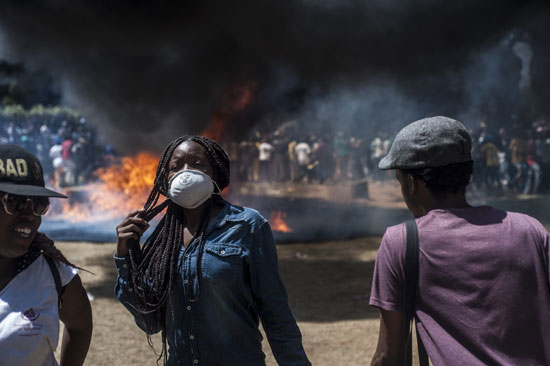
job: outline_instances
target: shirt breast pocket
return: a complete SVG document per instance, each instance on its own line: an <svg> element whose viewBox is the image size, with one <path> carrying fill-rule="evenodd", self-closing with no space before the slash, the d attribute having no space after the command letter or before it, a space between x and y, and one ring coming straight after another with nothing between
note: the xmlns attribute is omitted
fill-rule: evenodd
<svg viewBox="0 0 550 366"><path fill-rule="evenodd" d="M206 246L203 258L203 272L204 278L212 282L217 287L225 285L228 283L234 283L241 280L243 277L242 248L225 244L215 244Z"/></svg>

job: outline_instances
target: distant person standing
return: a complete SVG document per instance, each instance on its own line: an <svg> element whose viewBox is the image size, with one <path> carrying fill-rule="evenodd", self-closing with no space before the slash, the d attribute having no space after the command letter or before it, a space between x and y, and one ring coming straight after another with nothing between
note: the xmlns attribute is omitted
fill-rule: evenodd
<svg viewBox="0 0 550 366"><path fill-rule="evenodd" d="M379 341L371 365L403 365L407 340L405 292L416 293L413 312L419 336L433 364L446 366L519 365L541 366L550 364L550 280L549 276L550 234L536 219L522 214L503 211L487 206L473 207L465 199L465 190L470 181L473 169L471 154L471 139L465 127L458 121L445 117L432 117L411 123L398 133L388 154L378 163L381 170L395 169L405 203L415 218L414 223L418 230L419 258L418 287L410 287L411 276L406 277L407 230L405 224L388 227L382 239L375 265L370 303L381 310Z"/></svg>
<svg viewBox="0 0 550 366"><path fill-rule="evenodd" d="M547 126L541 126L537 127L537 137L535 140L535 145L537 154L536 157L536 161L540 164L541 174L541 189L542 193L550 193L550 128L547 124Z"/></svg>
<svg viewBox="0 0 550 366"><path fill-rule="evenodd" d="M307 142L303 141L297 144L294 148L298 164L299 171L297 181L301 181L305 179L309 181L308 166L311 160L311 147Z"/></svg>
<svg viewBox="0 0 550 366"><path fill-rule="evenodd" d="M271 181L271 164L272 158L275 148L268 141L264 139L258 146L259 154L258 159L259 157L259 181Z"/></svg>
<svg viewBox="0 0 550 366"><path fill-rule="evenodd" d="M524 186L523 190L523 194L537 194L541 183L541 170L540 166L535 159L535 151L534 140L530 139L527 145L527 160L526 162L527 166L526 177Z"/></svg>
<svg viewBox="0 0 550 366"><path fill-rule="evenodd" d="M239 160L237 164L237 172L239 176L239 180L247 182L254 180L253 168L254 164L254 159L256 148L252 142L245 140L239 143L238 148L238 154Z"/></svg>
<svg viewBox="0 0 550 366"><path fill-rule="evenodd" d="M349 177L349 166L350 144L349 139L344 135L343 131L338 131L334 140L334 153L335 167L333 180L336 182L343 180L347 180Z"/></svg>
<svg viewBox="0 0 550 366"><path fill-rule="evenodd" d="M297 143L296 139L291 139L291 140L288 144L287 148L289 167L289 180L293 182L297 180L299 175L297 158L296 157L295 148L297 144Z"/></svg>
<svg viewBox="0 0 550 366"><path fill-rule="evenodd" d="M384 155L383 140L378 136L372 140L370 146L371 160L376 167ZM377 169L373 169L373 178L379 180L383 180L383 174L379 171Z"/></svg>
<svg viewBox="0 0 550 366"><path fill-rule="evenodd" d="M492 192L492 189L497 188L498 192L502 191L502 187L500 179L500 174L499 167L500 169L499 158L499 150L492 140L486 139L480 148L481 153L485 163L484 165L483 180L486 186L486 189L490 192Z"/></svg>
<svg viewBox="0 0 550 366"><path fill-rule="evenodd" d="M312 146L312 153L318 162L318 166L316 168L316 175L319 180L320 185L324 183L332 177L333 169L333 154L330 143L326 142L330 140L324 135L321 135L317 140Z"/></svg>
<svg viewBox="0 0 550 366"><path fill-rule="evenodd" d="M75 174L75 166L72 149L74 142L71 137L67 137L61 144L61 155L63 160L63 164L65 172L64 181L63 180L64 185L68 185L71 186L75 184L74 180Z"/></svg>
<svg viewBox="0 0 550 366"><path fill-rule="evenodd" d="M63 166L62 149L61 141L56 137L53 144L49 150L49 157L52 162L54 182L55 187L62 187L64 179L65 171Z"/></svg>
<svg viewBox="0 0 550 366"><path fill-rule="evenodd" d="M288 168L288 157L287 153L288 139L284 136L278 131L275 131L273 135L272 145L274 149L273 151L271 163L271 175L273 181L280 182L287 180L289 175Z"/></svg>
<svg viewBox="0 0 550 366"><path fill-rule="evenodd" d="M515 189L519 191L523 188L527 170L527 141L523 138L518 136L511 139L509 147L511 158L511 162L515 170L515 174L512 178L512 185Z"/></svg>
<svg viewBox="0 0 550 366"><path fill-rule="evenodd" d="M360 138L352 138L352 150L350 162L352 183L351 192L353 197L369 198L368 182L366 178L368 171L367 162L369 150L364 139Z"/></svg>

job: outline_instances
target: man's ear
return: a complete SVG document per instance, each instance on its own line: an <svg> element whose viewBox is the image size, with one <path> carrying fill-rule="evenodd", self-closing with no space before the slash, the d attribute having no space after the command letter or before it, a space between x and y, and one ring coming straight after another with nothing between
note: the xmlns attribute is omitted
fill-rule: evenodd
<svg viewBox="0 0 550 366"><path fill-rule="evenodd" d="M408 189L410 194L412 195L416 192L417 188L416 186L417 182L415 178L410 174L407 174L406 180L407 186Z"/></svg>

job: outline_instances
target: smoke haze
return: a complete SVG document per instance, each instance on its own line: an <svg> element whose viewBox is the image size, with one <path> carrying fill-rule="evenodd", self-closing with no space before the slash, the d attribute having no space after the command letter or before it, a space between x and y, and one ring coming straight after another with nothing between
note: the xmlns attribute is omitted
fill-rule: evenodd
<svg viewBox="0 0 550 366"><path fill-rule="evenodd" d="M6 1L0 14L0 57L38 68L46 67L59 81L65 103L78 109L98 127L99 133L125 153L146 149L157 151L180 134L204 132L227 94L236 86L252 82L256 86L252 103L239 115L227 121L226 136L238 136L267 120L297 119L305 128L313 123L352 130L360 126L365 134L383 128L394 130L413 120L428 115L445 114L461 118L471 125L481 118L488 119L490 124L508 123L526 109L534 113L548 113L542 101L550 92L546 85L549 36L545 26L549 19L549 7L543 2L502 0L449 2L432 0L404 1L302 0L224 1L180 2L116 1L51 0L47 1ZM518 100L521 62L511 49L517 41L526 41L533 47L532 86L534 98L522 103L509 103Z"/></svg>

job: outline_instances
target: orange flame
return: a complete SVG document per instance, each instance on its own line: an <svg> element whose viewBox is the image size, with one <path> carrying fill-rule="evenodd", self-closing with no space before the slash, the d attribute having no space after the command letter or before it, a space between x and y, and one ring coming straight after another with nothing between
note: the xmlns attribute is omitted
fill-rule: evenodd
<svg viewBox="0 0 550 366"><path fill-rule="evenodd" d="M212 121L208 128L202 132L203 136L210 138L216 141L220 141L225 128L225 122L236 114L244 109L251 103L256 86L256 83L251 82L235 86L229 90L226 94L222 96L220 105L214 116Z"/></svg>
<svg viewBox="0 0 550 366"><path fill-rule="evenodd" d="M270 222L274 231L284 232L287 233L292 232L292 231L285 221L287 215L285 212L279 211L272 211L270 217Z"/></svg>
<svg viewBox="0 0 550 366"><path fill-rule="evenodd" d="M154 183L158 161L158 157L150 153L144 152L132 157L123 157L120 162L107 167L96 170L94 174L98 177L98 181L88 186L84 190L72 189L65 192L69 196L69 200L52 200L51 216L59 215L72 222L99 219L111 219L123 217L135 210L142 208Z"/></svg>
<svg viewBox="0 0 550 366"><path fill-rule="evenodd" d="M222 135L225 128L225 119L224 117L220 115L216 115L213 120L209 127L204 131L203 130L202 135L215 141L220 141Z"/></svg>

